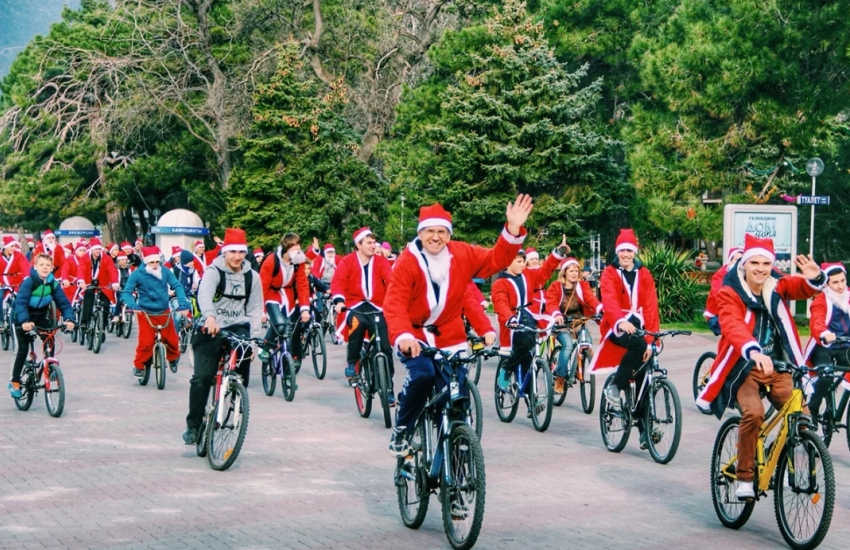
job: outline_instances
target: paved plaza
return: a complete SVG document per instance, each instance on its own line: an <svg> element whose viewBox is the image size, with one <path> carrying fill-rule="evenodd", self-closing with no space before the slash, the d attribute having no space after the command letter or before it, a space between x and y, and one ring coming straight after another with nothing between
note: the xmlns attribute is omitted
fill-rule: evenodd
<svg viewBox="0 0 850 550"><path fill-rule="evenodd" d="M215 472L182 441L191 367L187 356L175 376L169 372L166 390L138 386L130 371L136 333L128 341L109 335L100 355L94 355L65 337L60 357L67 388L66 412L57 420L47 415L41 393L29 412L19 412L7 395L0 406L0 549L80 548L165 549L450 548L443 531L438 501L434 497L425 523L417 532L404 527L399 517L392 476L395 463L386 450L389 434L375 412L369 420L358 417L352 392L343 379L344 348L329 345L329 371L325 380L317 381L308 362L302 369L294 402L285 402L279 390L272 398L263 394L256 361L250 385L250 424L241 456L228 472ZM708 476L711 447L721 422L698 413L691 398L691 372L697 356L713 347L713 339L704 335L670 339L661 359L682 396L684 425L681 446L671 465L657 465L638 445L636 432L621 455L607 452L600 439L598 414L584 415L577 392L569 394L563 407L555 408L549 431L537 434L522 413L510 424L501 424L495 413L492 395L495 361L486 362L481 382L485 413L483 439L487 480L486 511L477 549L541 548L785 548L774 517L773 498L759 502L749 523L738 532L722 528L712 508ZM842 432L832 445L838 495L831 529L821 548L845 549L850 538L850 455ZM13 353L0 351L0 360L8 366ZM403 380L401 371L395 377L397 389Z"/></svg>

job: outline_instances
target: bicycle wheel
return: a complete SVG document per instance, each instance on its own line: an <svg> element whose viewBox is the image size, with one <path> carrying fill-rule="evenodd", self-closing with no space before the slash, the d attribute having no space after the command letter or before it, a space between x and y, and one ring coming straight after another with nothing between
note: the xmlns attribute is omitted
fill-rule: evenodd
<svg viewBox="0 0 850 550"><path fill-rule="evenodd" d="M509 390L502 390L499 384L499 380L502 375L503 366L505 359L502 359L497 367L495 382L494 396L497 415L502 422L508 423L512 421L517 414L518 406L518 390L516 380L516 371L509 374L508 378L509 384Z"/></svg>
<svg viewBox="0 0 850 550"><path fill-rule="evenodd" d="M311 337L312 341L311 350L312 361L316 377L320 380L324 379L326 372L327 362L326 345L323 336L319 330L313 330Z"/></svg>
<svg viewBox="0 0 850 550"><path fill-rule="evenodd" d="M467 378L467 386L470 397L469 407L467 413L468 422L473 428L480 441L483 431L483 405L479 391L475 382Z"/></svg>
<svg viewBox="0 0 850 550"><path fill-rule="evenodd" d="M72 343L76 343L78 339L78 335L80 331L78 322L75 322L75 326L70 335L70 339Z"/></svg>
<svg viewBox="0 0 850 550"><path fill-rule="evenodd" d="M381 352L378 352L373 359L373 366L377 381L377 390L383 413L383 417L386 428L392 428L392 420L390 412L389 397L389 376L387 360L385 355Z"/></svg>
<svg viewBox="0 0 850 550"><path fill-rule="evenodd" d="M156 343L154 348L153 367L155 372L157 388L162 391L165 388L167 364L165 346L161 343Z"/></svg>
<svg viewBox="0 0 850 550"><path fill-rule="evenodd" d="M714 444L711 461L711 469L710 473L713 505L718 518L725 527L739 529L747 522L755 506L755 500L739 501L735 493L736 471L736 464L730 464L736 459L738 452L738 437L740 417L735 416L726 420L719 431Z"/></svg>
<svg viewBox="0 0 850 550"><path fill-rule="evenodd" d="M848 449L850 449L850 406L847 406L846 409L845 424L844 422L845 428L845 433L847 441Z"/></svg>
<svg viewBox="0 0 850 550"><path fill-rule="evenodd" d="M82 346L86 345L85 344L86 338L86 333L87 331L81 328L79 331L78 343Z"/></svg>
<svg viewBox="0 0 850 550"><path fill-rule="evenodd" d="M144 369L144 373L142 377L138 379L139 384L143 386L147 385L150 378L151 371L151 367L150 363L146 364L146 365Z"/></svg>
<svg viewBox="0 0 850 550"><path fill-rule="evenodd" d="M823 430L822 434L822 439L826 447L829 448L833 437L833 433L837 431L835 424L834 412L826 405L821 426ZM815 423L816 427L817 423Z"/></svg>
<svg viewBox="0 0 850 550"><path fill-rule="evenodd" d="M698 398L699 394L706 385L710 371L716 357L716 353L709 351L700 356L695 365L693 374L692 385L694 400Z"/></svg>
<svg viewBox="0 0 850 550"><path fill-rule="evenodd" d="M0 333L0 344L2 344L2 348L5 352L9 349L11 340L10 331L7 324Z"/></svg>
<svg viewBox="0 0 850 550"><path fill-rule="evenodd" d="M111 313L107 315L106 328L106 332L110 333L110 334L114 333L114 330L116 326L116 324L113 320L113 316Z"/></svg>
<svg viewBox="0 0 850 550"><path fill-rule="evenodd" d="M568 383L567 385L568 380L564 381L563 391L559 393L554 391L554 373L553 376L553 404L560 407L565 401L569 388ZM549 361L550 370L553 374L557 368L557 364L560 353L558 349L557 352L552 354L552 356ZM574 369L574 365L570 364L570 372ZM574 356L571 354L570 361L574 361Z"/></svg>
<svg viewBox="0 0 850 550"><path fill-rule="evenodd" d="M248 393L242 384L237 381L230 381L228 388L224 396L218 403L218 407L224 409L224 419L219 425L214 416L211 420L211 429L209 435L207 460L213 470L226 470L232 465L239 455L247 430L249 418L249 408Z"/></svg>
<svg viewBox="0 0 850 550"><path fill-rule="evenodd" d="M367 361L362 360L357 363L356 369L357 377L355 382L354 391L355 399L359 414L362 418L367 418L371 415L372 402L371 379L371 369Z"/></svg>
<svg viewBox="0 0 850 550"><path fill-rule="evenodd" d="M30 364L25 366L21 374L21 382L20 382L22 394L20 398L14 398L15 403L18 410L26 411L31 407L34 397L36 382L34 372Z"/></svg>
<svg viewBox="0 0 850 550"><path fill-rule="evenodd" d="M478 537L483 519L486 491L486 482L484 458L480 443L472 428L464 424L456 423L450 429L448 447L448 462L450 470L447 475L441 475L440 490L440 498L442 502L442 515L445 532L452 547L458 550L465 550L473 547Z"/></svg>
<svg viewBox="0 0 850 550"><path fill-rule="evenodd" d="M277 379L274 368L270 361L263 361L261 364L261 371L262 383L264 391L267 396L271 396L275 393Z"/></svg>
<svg viewBox="0 0 850 550"><path fill-rule="evenodd" d="M180 329L180 340L179 345L180 353L184 354L187 350L191 334L189 330L185 327Z"/></svg>
<svg viewBox="0 0 850 550"><path fill-rule="evenodd" d="M294 367L292 358L288 355L283 358L281 381L281 386L283 395L286 401L291 402L295 396L295 392L297 388L296 383L296 371Z"/></svg>
<svg viewBox="0 0 850 550"><path fill-rule="evenodd" d="M551 421L553 402L552 387L553 389L552 372L542 359L538 358L535 362L535 375L530 394L532 419L533 426L537 432L545 432L548 428Z"/></svg>
<svg viewBox="0 0 850 550"><path fill-rule="evenodd" d="M660 464L667 464L674 458L677 451L681 436L682 423L680 398L674 385L667 379L658 379L650 390L649 395L649 402L645 408L644 428L645 426L648 450L653 459Z"/></svg>
<svg viewBox="0 0 850 550"><path fill-rule="evenodd" d="M123 335L125 339L128 339L132 331L133 323L134 321L132 313L125 313L124 328L124 333Z"/></svg>
<svg viewBox="0 0 850 550"><path fill-rule="evenodd" d="M809 431L800 431L795 445L789 440L777 465L774 496L775 514L782 535L788 545L796 550L808 550L816 547L822 542L828 531L833 513L835 494L835 484L833 464L828 450L821 439Z"/></svg>
<svg viewBox="0 0 850 550"><path fill-rule="evenodd" d="M477 385L480 379L483 362L482 357L479 355L474 362L468 364L468 371L467 380L471 380Z"/></svg>
<svg viewBox="0 0 850 550"><path fill-rule="evenodd" d="M423 522L428 510L430 494L427 478L429 470L425 450L425 439L423 423L419 422L410 440L411 452L407 457L398 459L395 474L395 481L400 515L405 526L412 529L418 529Z"/></svg>
<svg viewBox="0 0 850 550"><path fill-rule="evenodd" d="M605 390L609 384L613 384L613 374L608 378L603 386L599 412L600 426L603 442L609 451L619 453L624 449L629 439L631 427L631 421L629 411L625 408L616 409L609 403L605 397Z"/></svg>
<svg viewBox="0 0 850 550"><path fill-rule="evenodd" d="M596 384L596 376L591 374L587 374L585 370L590 364L592 360L592 352L588 347L582 350L579 368L581 377L580 382L580 392L582 407L586 414L592 414L595 404Z"/></svg>
<svg viewBox="0 0 850 550"><path fill-rule="evenodd" d="M64 377L58 364L53 363L45 366L45 385L44 389L45 395L45 401L48 412L52 417L57 418L62 415L64 409L65 393Z"/></svg>
<svg viewBox="0 0 850 550"><path fill-rule="evenodd" d="M119 316L119 320L115 325L114 331L116 336L116 337L121 338L123 335L124 325L121 318Z"/></svg>
<svg viewBox="0 0 850 550"><path fill-rule="evenodd" d="M94 325L92 324L91 328L85 331L85 345L88 350L93 350L93 344L95 333L94 329ZM92 323L95 323L93 320Z"/></svg>
<svg viewBox="0 0 850 550"><path fill-rule="evenodd" d="M198 439L196 443L196 454L200 457L206 457L208 449L207 445L207 441L209 437L209 431L210 425L209 420L213 407L215 391L215 382L213 382L208 394L207 404L204 410L204 415L199 431Z"/></svg>
<svg viewBox="0 0 850 550"><path fill-rule="evenodd" d="M104 340L104 330L102 324L102 316L98 313L97 317L95 321L95 326L92 341L92 345L91 349L96 355L100 352L102 344Z"/></svg>

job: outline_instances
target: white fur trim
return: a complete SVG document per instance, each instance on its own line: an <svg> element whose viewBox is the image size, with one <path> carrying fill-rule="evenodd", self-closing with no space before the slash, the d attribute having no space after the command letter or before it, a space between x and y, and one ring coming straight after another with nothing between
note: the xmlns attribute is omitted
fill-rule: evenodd
<svg viewBox="0 0 850 550"><path fill-rule="evenodd" d="M367 228L362 230L354 235L354 244L358 244L366 237L373 234L370 229Z"/></svg>
<svg viewBox="0 0 850 550"><path fill-rule="evenodd" d="M526 255L526 259L539 259L539 253L535 251L527 254Z"/></svg>
<svg viewBox="0 0 850 550"><path fill-rule="evenodd" d="M638 252L638 246L632 243L623 243L616 247L615 252L616 253L617 253L622 250L628 250L632 251L636 253Z"/></svg>
<svg viewBox="0 0 850 550"><path fill-rule="evenodd" d="M415 336L409 333L402 333L402 334L398 336L394 344L394 347L398 347L399 342L403 340L417 340Z"/></svg>
<svg viewBox="0 0 850 550"><path fill-rule="evenodd" d="M248 252L248 247L244 244L228 244L230 245L225 245L220 248L222 253L230 251L235 251Z"/></svg>
<svg viewBox="0 0 850 550"><path fill-rule="evenodd" d="M741 259L740 264L746 263L750 258L757 256L762 256L768 258L771 262L771 263L775 262L776 258L774 253L764 248L756 247L744 251Z"/></svg>
<svg viewBox="0 0 850 550"><path fill-rule="evenodd" d="M420 221L417 228L417 232L429 227L443 227L447 229L452 234L452 224L450 221L440 218L427 218Z"/></svg>
<svg viewBox="0 0 850 550"><path fill-rule="evenodd" d="M509 243L514 245L523 243L527 235L514 236L507 230L506 226L501 233L501 237L505 239Z"/></svg>
<svg viewBox="0 0 850 550"><path fill-rule="evenodd" d="M146 263L153 261L161 261L161 255L159 254L155 254L153 255L146 256L143 258L143 262Z"/></svg>

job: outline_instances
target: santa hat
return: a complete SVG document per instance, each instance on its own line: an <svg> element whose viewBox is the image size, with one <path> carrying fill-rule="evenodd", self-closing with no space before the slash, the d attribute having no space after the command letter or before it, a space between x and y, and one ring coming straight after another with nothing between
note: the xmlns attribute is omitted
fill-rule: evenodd
<svg viewBox="0 0 850 550"><path fill-rule="evenodd" d="M727 263L731 263L734 255L739 253L743 253L743 247L739 246L732 246L728 251L726 257Z"/></svg>
<svg viewBox="0 0 850 550"><path fill-rule="evenodd" d="M92 237L89 244L89 250L102 249L103 249L103 245L99 238L95 237Z"/></svg>
<svg viewBox="0 0 850 550"><path fill-rule="evenodd" d="M122 251L121 251L116 255L116 259L119 260L127 260L128 258L127 254Z"/></svg>
<svg viewBox="0 0 850 550"><path fill-rule="evenodd" d="M353 232L353 238L355 245L360 243L366 236L372 235L371 230L367 227L363 227Z"/></svg>
<svg viewBox="0 0 850 550"><path fill-rule="evenodd" d="M48 237L54 237L55 239L55 235L54 232L50 229L46 229L42 234L42 240L46 239Z"/></svg>
<svg viewBox="0 0 850 550"><path fill-rule="evenodd" d="M86 240L81 238L81 239L77 241L74 245L74 248L73 248L75 252L80 249L86 249L87 245Z"/></svg>
<svg viewBox="0 0 850 550"><path fill-rule="evenodd" d="M247 252L248 251L246 234L244 230L236 228L228 228L225 232L225 237L221 249L222 253L230 251L238 251ZM195 244L195 248L203 244L203 241L197 241Z"/></svg>
<svg viewBox="0 0 850 550"><path fill-rule="evenodd" d="M638 244L636 235L632 229L621 229L616 241L615 252L619 252L622 250L629 250L636 253L638 252Z"/></svg>
<svg viewBox="0 0 850 550"><path fill-rule="evenodd" d="M335 251L334 245L330 243L326 243L323 248L324 252L326 253L330 251L332 252L336 252Z"/></svg>
<svg viewBox="0 0 850 550"><path fill-rule="evenodd" d="M142 239L138 239L138 237L135 241L135 245L143 245L143 243Z"/></svg>
<svg viewBox="0 0 850 550"><path fill-rule="evenodd" d="M158 246L151 246L149 247L143 247L142 250L143 258L143 262L146 263L153 261L161 261L161 252Z"/></svg>
<svg viewBox="0 0 850 550"><path fill-rule="evenodd" d="M758 238L748 232L745 236L743 255L740 262L741 266L751 258L757 256L762 256L768 258L771 263L775 262L775 256L773 240L769 238Z"/></svg>
<svg viewBox="0 0 850 550"><path fill-rule="evenodd" d="M6 248L12 246L19 246L20 244L15 237L10 235L7 235L3 237L3 248Z"/></svg>
<svg viewBox="0 0 850 550"><path fill-rule="evenodd" d="M203 246L205 247L205 244L203 240L198 240L193 243L193 248L195 251L198 247Z"/></svg>
<svg viewBox="0 0 850 550"><path fill-rule="evenodd" d="M119 248L117 244L115 243L110 243L108 246L107 250L111 253L113 250L117 250Z"/></svg>
<svg viewBox="0 0 850 550"><path fill-rule="evenodd" d="M525 255L526 259L530 260L531 259L539 259L539 255L536 249L534 248L527 248L525 251Z"/></svg>
<svg viewBox="0 0 850 550"><path fill-rule="evenodd" d="M172 258L179 255L181 253L182 249L181 247L177 246L172 246L171 252L171 256Z"/></svg>
<svg viewBox="0 0 850 550"><path fill-rule="evenodd" d="M572 265L579 266L579 263L577 259L573 257L567 257L560 263L559 267L559 271L563 271Z"/></svg>
<svg viewBox="0 0 850 550"><path fill-rule="evenodd" d="M428 206L424 206L420 208L419 223L417 229L418 232L429 227L445 227L452 234L452 216L438 203Z"/></svg>
<svg viewBox="0 0 850 550"><path fill-rule="evenodd" d="M73 243L68 243L62 246L68 250L68 251L73 252L74 248L74 247Z"/></svg>
<svg viewBox="0 0 850 550"><path fill-rule="evenodd" d="M382 242L381 245L382 248L388 251L391 251L392 249L391 245L387 242Z"/></svg>
<svg viewBox="0 0 850 550"><path fill-rule="evenodd" d="M120 248L123 249L128 248L132 249L134 247L127 241L125 241L121 243Z"/></svg>
<svg viewBox="0 0 850 550"><path fill-rule="evenodd" d="M264 251L261 249L263 248L257 248L253 250L253 253L255 257L260 256L264 256Z"/></svg>
<svg viewBox="0 0 850 550"><path fill-rule="evenodd" d="M827 277L829 277L838 273L846 273L846 269L844 265L838 261L834 263L822 263L820 267Z"/></svg>

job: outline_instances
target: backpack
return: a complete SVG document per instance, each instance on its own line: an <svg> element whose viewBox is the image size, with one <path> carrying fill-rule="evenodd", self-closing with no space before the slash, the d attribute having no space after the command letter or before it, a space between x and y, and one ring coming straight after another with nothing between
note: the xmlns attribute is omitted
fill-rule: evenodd
<svg viewBox="0 0 850 550"><path fill-rule="evenodd" d="M244 310L247 315L247 311L248 299L251 295L253 279L253 270L251 269L244 271L243 269L243 279L245 291L244 296L240 295L233 295L225 294L225 289L226 283L225 272L216 266L212 266L219 272L219 281L212 301L215 303L221 300L221 298L227 298L233 300L244 300Z"/></svg>

